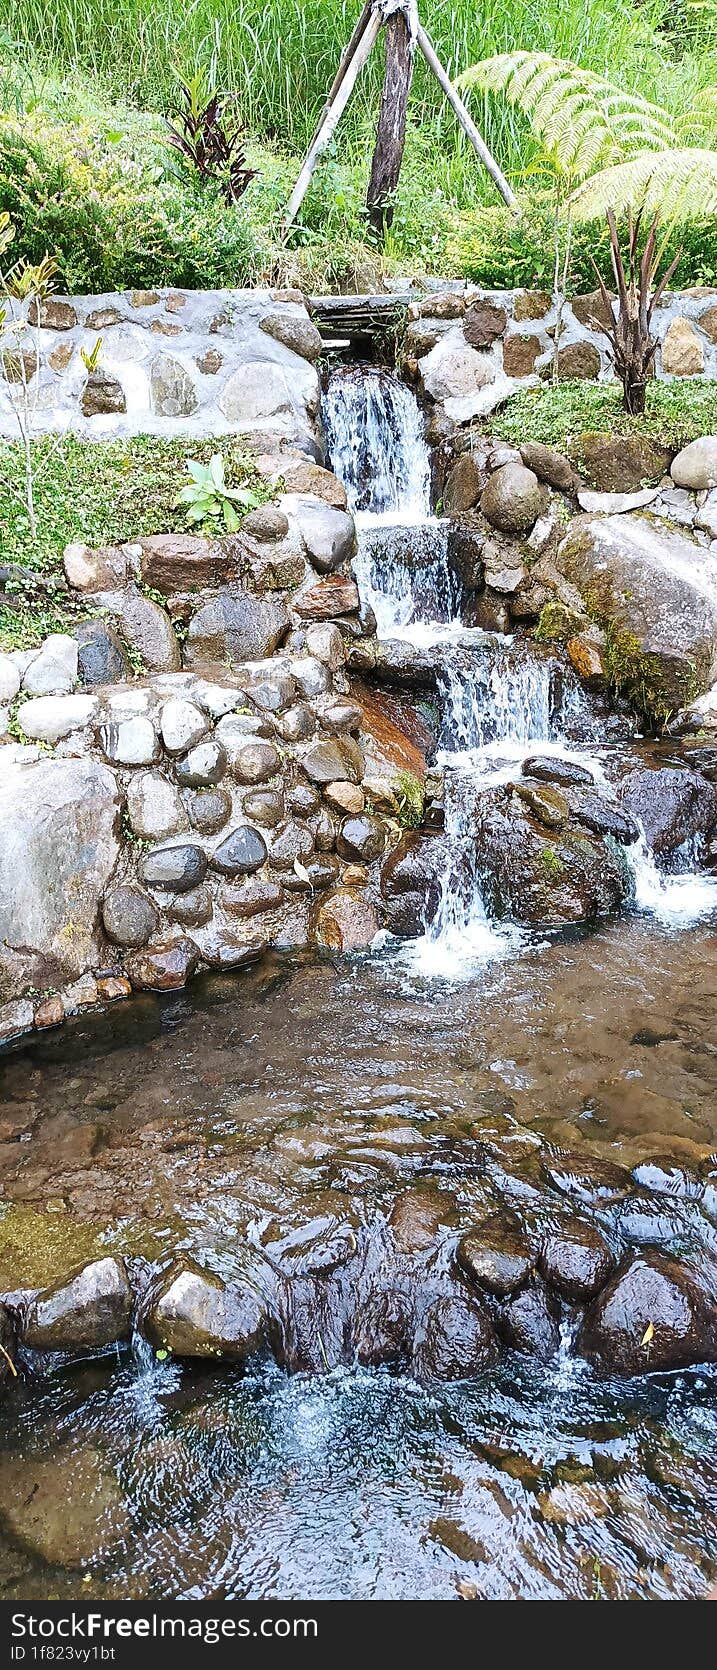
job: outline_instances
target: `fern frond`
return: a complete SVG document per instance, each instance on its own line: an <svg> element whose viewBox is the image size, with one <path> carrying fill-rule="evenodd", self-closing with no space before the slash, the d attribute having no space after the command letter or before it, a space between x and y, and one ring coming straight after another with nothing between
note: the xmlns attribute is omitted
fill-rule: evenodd
<svg viewBox="0 0 717 1670"><path fill-rule="evenodd" d="M605 168L577 187L567 201L575 219L586 221L599 217L611 207L618 215L629 208L642 208L647 215L659 214L663 221L685 221L717 214L717 152L705 149L688 148L641 153L618 165Z"/></svg>
<svg viewBox="0 0 717 1670"><path fill-rule="evenodd" d="M582 180L592 169L616 164L637 150L656 150L675 146L675 132L668 112L637 94L624 92L605 78L572 63L541 52L518 51L485 59L465 71L457 83L463 88L502 93L511 104L520 108L560 173Z"/></svg>

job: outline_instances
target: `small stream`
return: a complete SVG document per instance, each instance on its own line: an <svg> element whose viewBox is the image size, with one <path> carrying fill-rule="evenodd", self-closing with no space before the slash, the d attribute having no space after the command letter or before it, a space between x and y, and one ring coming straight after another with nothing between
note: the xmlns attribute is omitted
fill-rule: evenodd
<svg viewBox="0 0 717 1670"><path fill-rule="evenodd" d="M493 1211L519 1212L537 1234L564 1221L565 1201L545 1180L557 1155L578 1174L609 1162L636 1172L656 1159L675 1182L662 1195L638 1186L628 1200L584 1209L617 1243L627 1215L632 1245L675 1250L717 1275L716 884L687 852L679 874L660 870L644 839L625 852L634 879L631 908L586 930L540 935L490 918L470 839L473 798L537 751L589 765L598 793L612 797L615 761L641 748L625 726L610 731L575 681L529 642L465 628L445 523L430 514L430 464L420 414L411 392L390 376L351 370L333 378L326 410L332 456L358 514L358 581L382 634L435 648L441 716L437 758L445 769L448 854L437 914L415 941L384 940L362 957L271 957L237 977L212 976L177 994L141 996L0 1057L0 1283L42 1287L71 1261L122 1252L139 1284L180 1253L231 1282L262 1249L300 1270L306 1247L345 1230L379 1268L400 1230L420 1283L442 1279L458 1224ZM575 1318L562 1307L558 1347L546 1362L509 1348L475 1380L420 1384L407 1373L362 1367L343 1346L339 1287L322 1281L316 1359L292 1373L259 1359L250 1370L158 1359L143 1339L91 1359L37 1361L5 1388L0 1443L0 1599L124 1599L660 1599L700 1597L717 1579L717 1367L623 1380L598 1375L573 1351ZM40 1547L17 1519L29 1480L38 1482L48 1530ZM90 1504L105 1501L113 1528L100 1542Z"/></svg>

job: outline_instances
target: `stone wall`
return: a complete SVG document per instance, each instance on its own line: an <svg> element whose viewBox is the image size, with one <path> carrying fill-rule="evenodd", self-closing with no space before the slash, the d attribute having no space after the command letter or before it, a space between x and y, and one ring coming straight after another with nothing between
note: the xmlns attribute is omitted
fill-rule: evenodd
<svg viewBox="0 0 717 1670"><path fill-rule="evenodd" d="M30 314L29 328L7 332L0 383L0 435L16 439L17 431L12 404L22 396L23 366L35 430L70 429L101 440L138 432L171 435L271 434L318 448L320 388L315 364L322 344L299 291L223 291L195 293L163 290L78 298L51 297ZM97 369L88 373L80 350L91 356L99 338L101 344ZM26 317L26 310L17 308L17 318Z"/></svg>
<svg viewBox="0 0 717 1670"><path fill-rule="evenodd" d="M35 430L68 429L101 439L136 433L195 436L232 433L279 437L320 450L318 361L323 342L310 314L310 304L299 291L232 291L198 292L163 290L77 298L51 297L31 316L32 330L8 335L0 380L0 436L17 436L12 403L20 398L23 366ZM449 418L462 424L491 410L513 390L550 374L557 350L559 375L566 379L610 376L606 339L595 324L606 316L599 292L574 297L564 308L556 351L557 313L550 294L537 291L486 292L458 283L409 303L404 348L407 367L429 400L442 403ZM717 376L717 290L706 288L663 296L653 324L661 343L655 368L659 377ZM80 350L90 355L101 338L98 367L88 374Z"/></svg>

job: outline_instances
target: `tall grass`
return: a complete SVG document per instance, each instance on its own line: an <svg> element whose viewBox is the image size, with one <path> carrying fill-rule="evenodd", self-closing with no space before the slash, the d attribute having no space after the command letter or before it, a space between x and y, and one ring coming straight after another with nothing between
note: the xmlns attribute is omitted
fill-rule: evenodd
<svg viewBox="0 0 717 1670"><path fill-rule="evenodd" d="M247 125L254 133L298 152L306 146L341 51L360 8L361 0L0 0L0 23L45 66L62 73L79 71L97 80L111 97L164 112L172 106L178 73L189 74L200 63L215 58L222 83L239 92ZM481 57L520 46L543 49L581 62L649 95L678 100L696 81L717 80L716 56L703 52L677 64L674 35L660 33L660 26L673 18L677 0L421 0L421 16L449 70L456 73ZM464 146L454 120L420 61L412 98L412 123L423 130L461 181ZM518 175L530 160L532 148L520 118L495 105L478 112L489 139L506 170ZM356 103L344 133L349 147L363 141L367 112L374 111L381 64L376 60L364 75Z"/></svg>

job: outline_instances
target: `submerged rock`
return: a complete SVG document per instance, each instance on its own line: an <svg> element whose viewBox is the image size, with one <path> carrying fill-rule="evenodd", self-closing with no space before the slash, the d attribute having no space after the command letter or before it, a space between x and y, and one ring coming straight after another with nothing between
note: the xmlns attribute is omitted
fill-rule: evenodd
<svg viewBox="0 0 717 1670"><path fill-rule="evenodd" d="M243 1362L258 1350L265 1341L267 1318L265 1306L254 1289L245 1282L227 1286L220 1279L188 1263L171 1268L153 1299L145 1320L146 1334L156 1346L170 1351L181 1357L222 1358L235 1362Z"/></svg>
<svg viewBox="0 0 717 1670"><path fill-rule="evenodd" d="M52 1454L5 1453L0 1460L0 1524L12 1542L49 1565L74 1570L99 1560L130 1534L131 1523L126 1501L113 1469L97 1449L75 1444L54 1449Z"/></svg>
<svg viewBox="0 0 717 1670"><path fill-rule="evenodd" d="M584 1303L593 1298L603 1288L614 1268L615 1260L611 1250L601 1233L588 1223L575 1221L550 1232L544 1239L539 1257L539 1268L548 1285L563 1298L576 1303Z"/></svg>
<svg viewBox="0 0 717 1670"><path fill-rule="evenodd" d="M496 1326L505 1343L514 1349L536 1358L540 1361L547 1362L557 1353L560 1345L560 1332L557 1308L549 1296L542 1282L534 1281L511 1297L501 1308L496 1321Z"/></svg>
<svg viewBox="0 0 717 1670"><path fill-rule="evenodd" d="M621 803L644 828L648 843L657 860L664 863L683 846L699 837L710 835L717 825L717 787L700 774L687 767L662 766L655 770L640 765L630 772L620 785Z"/></svg>
<svg viewBox="0 0 717 1670"><path fill-rule="evenodd" d="M129 1336L132 1312L132 1296L124 1261L109 1256L84 1266L63 1282L38 1294L29 1307L24 1329L24 1345L44 1351L98 1350Z"/></svg>
<svg viewBox="0 0 717 1670"><path fill-rule="evenodd" d="M627 1260L584 1317L575 1348L604 1373L630 1376L664 1371L717 1360L717 1305L691 1269L672 1258L653 1251Z"/></svg>
<svg viewBox="0 0 717 1670"><path fill-rule="evenodd" d="M135 990L159 991L179 989L184 986L199 964L199 951L190 939L169 939L144 951L139 951L126 961L125 970Z"/></svg>
<svg viewBox="0 0 717 1670"><path fill-rule="evenodd" d="M458 1247L458 1263L469 1277L490 1292L500 1297L506 1297L526 1282L535 1265L535 1257L517 1222L496 1215L463 1237Z"/></svg>

